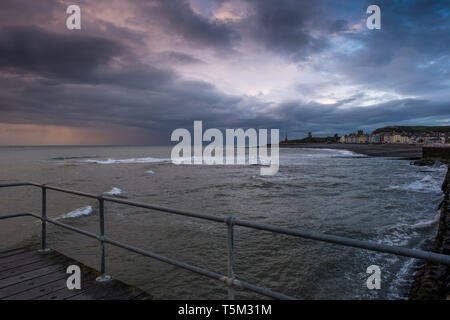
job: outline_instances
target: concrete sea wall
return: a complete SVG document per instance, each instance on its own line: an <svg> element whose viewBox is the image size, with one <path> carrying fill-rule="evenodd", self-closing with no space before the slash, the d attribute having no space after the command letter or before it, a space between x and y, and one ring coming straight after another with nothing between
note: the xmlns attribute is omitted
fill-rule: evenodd
<svg viewBox="0 0 450 320"><path fill-rule="evenodd" d="M414 281L409 294L409 299L416 300L445 299L450 300L450 266L446 266L441 264L431 263L426 263L415 273ZM442 186L444 197L440 205L440 216L438 232L430 251L450 255L450 184L450 168L449 168Z"/></svg>

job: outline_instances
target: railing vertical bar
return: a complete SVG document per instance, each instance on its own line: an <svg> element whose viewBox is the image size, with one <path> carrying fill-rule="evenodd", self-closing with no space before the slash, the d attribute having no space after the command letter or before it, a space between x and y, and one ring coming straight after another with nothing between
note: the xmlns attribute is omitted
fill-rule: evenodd
<svg viewBox="0 0 450 320"><path fill-rule="evenodd" d="M49 250L51 249L47 248L47 234L46 230L47 222L47 195L46 197L47 192L45 185L42 185L41 190L42 190L41 211L41 225L42 229L41 236L41 248L39 251L43 253L51 251Z"/></svg>
<svg viewBox="0 0 450 320"><path fill-rule="evenodd" d="M100 236L99 238L101 250L101 273L100 277L97 278L97 281L102 282L110 280L112 278L106 274L105 252L105 245L104 241L105 237L104 214L104 199L100 197L98 200L99 200L99 218Z"/></svg>
<svg viewBox="0 0 450 320"><path fill-rule="evenodd" d="M99 213L100 219L100 237L103 238L105 233L104 226L104 200L100 198L99 203L99 209L100 215ZM101 274L104 275L106 270L105 263L105 254L104 243L103 239L100 240L101 246Z"/></svg>
<svg viewBox="0 0 450 320"><path fill-rule="evenodd" d="M234 271L234 227L233 225L234 217L230 216L227 220L227 254L228 252L227 259L227 273L229 281L228 288L228 299L231 300L235 300L235 290L233 289L232 282L235 278Z"/></svg>

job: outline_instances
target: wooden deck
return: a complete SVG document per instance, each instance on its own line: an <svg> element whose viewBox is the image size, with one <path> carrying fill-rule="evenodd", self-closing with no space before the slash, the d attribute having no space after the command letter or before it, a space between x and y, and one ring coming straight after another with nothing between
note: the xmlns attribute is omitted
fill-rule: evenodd
<svg viewBox="0 0 450 320"><path fill-rule="evenodd" d="M100 273L85 265L54 251L47 253L39 253L36 248L14 248L16 249L0 250L0 300L103 300L146 300L151 299L151 295L141 290L114 279L101 283L95 280ZM69 265L78 265L81 270L81 289L77 289L69 290L66 284L67 278L71 275L66 273L66 270Z"/></svg>

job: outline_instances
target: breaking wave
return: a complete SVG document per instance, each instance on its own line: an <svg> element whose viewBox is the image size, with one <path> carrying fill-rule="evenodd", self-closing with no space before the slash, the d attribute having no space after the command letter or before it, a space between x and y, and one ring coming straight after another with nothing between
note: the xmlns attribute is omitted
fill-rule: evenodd
<svg viewBox="0 0 450 320"><path fill-rule="evenodd" d="M426 175L426 176L419 180L409 183L401 185L393 185L389 186L389 189L394 190L399 190L419 192L432 193L437 193L441 192L441 183L442 183L441 179L437 179L430 175Z"/></svg>
<svg viewBox="0 0 450 320"><path fill-rule="evenodd" d="M113 196L119 195L123 193L123 192L120 188L114 187L109 191L105 193L105 194Z"/></svg>
<svg viewBox="0 0 450 320"><path fill-rule="evenodd" d="M345 156L352 157L367 157L366 155L360 154L349 150L341 149L337 149L317 148L304 148L304 150L313 151L322 151L321 153L305 154L304 156L323 158L334 157L347 157Z"/></svg>
<svg viewBox="0 0 450 320"><path fill-rule="evenodd" d="M84 206L86 207L82 207L68 213L62 215L57 218L57 220L61 219L74 218L82 216L86 216L92 214L93 210L92 206Z"/></svg>
<svg viewBox="0 0 450 320"><path fill-rule="evenodd" d="M98 160L94 160L90 159L84 161L86 162L104 165L113 164L127 164L148 163L152 163L167 162L171 160L169 159L164 159L158 158L146 157L144 158L140 158L120 159L116 159Z"/></svg>
<svg viewBox="0 0 450 320"><path fill-rule="evenodd" d="M176 165L185 164L196 164L196 161L201 162L197 165L227 165L227 159L225 155L222 160L222 164L217 164L216 161L221 158L203 156L202 158L192 156L194 157L182 157L175 159L171 160L171 164L172 163ZM270 157L251 157L247 156L243 157L239 157L235 156L233 159L233 164L241 163L247 165L251 164L252 165L270 166L271 162L272 161Z"/></svg>

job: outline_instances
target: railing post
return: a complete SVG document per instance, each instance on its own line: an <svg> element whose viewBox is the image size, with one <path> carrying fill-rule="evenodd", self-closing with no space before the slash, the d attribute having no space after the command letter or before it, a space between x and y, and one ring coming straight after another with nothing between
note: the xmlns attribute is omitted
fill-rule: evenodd
<svg viewBox="0 0 450 320"><path fill-rule="evenodd" d="M95 279L97 280L95 281L101 282L105 282L111 280L111 277L108 275L106 275L105 256L105 250L104 237L105 233L104 222L104 200L101 196L98 198L99 202L99 214L100 234L100 238L99 238L101 249L101 275Z"/></svg>
<svg viewBox="0 0 450 320"><path fill-rule="evenodd" d="M42 228L41 237L41 249L39 249L39 252L43 253L47 253L51 250L47 247L47 239L46 235L47 235L46 229L47 217L47 208L46 199L47 201L46 192L47 190L44 184L41 187L42 192L41 211L41 224Z"/></svg>
<svg viewBox="0 0 450 320"><path fill-rule="evenodd" d="M227 253L228 251L227 260L227 265L228 287L228 299L231 300L235 300L235 294L232 283L235 277L234 274L234 226L233 226L235 217L231 216L227 219Z"/></svg>

